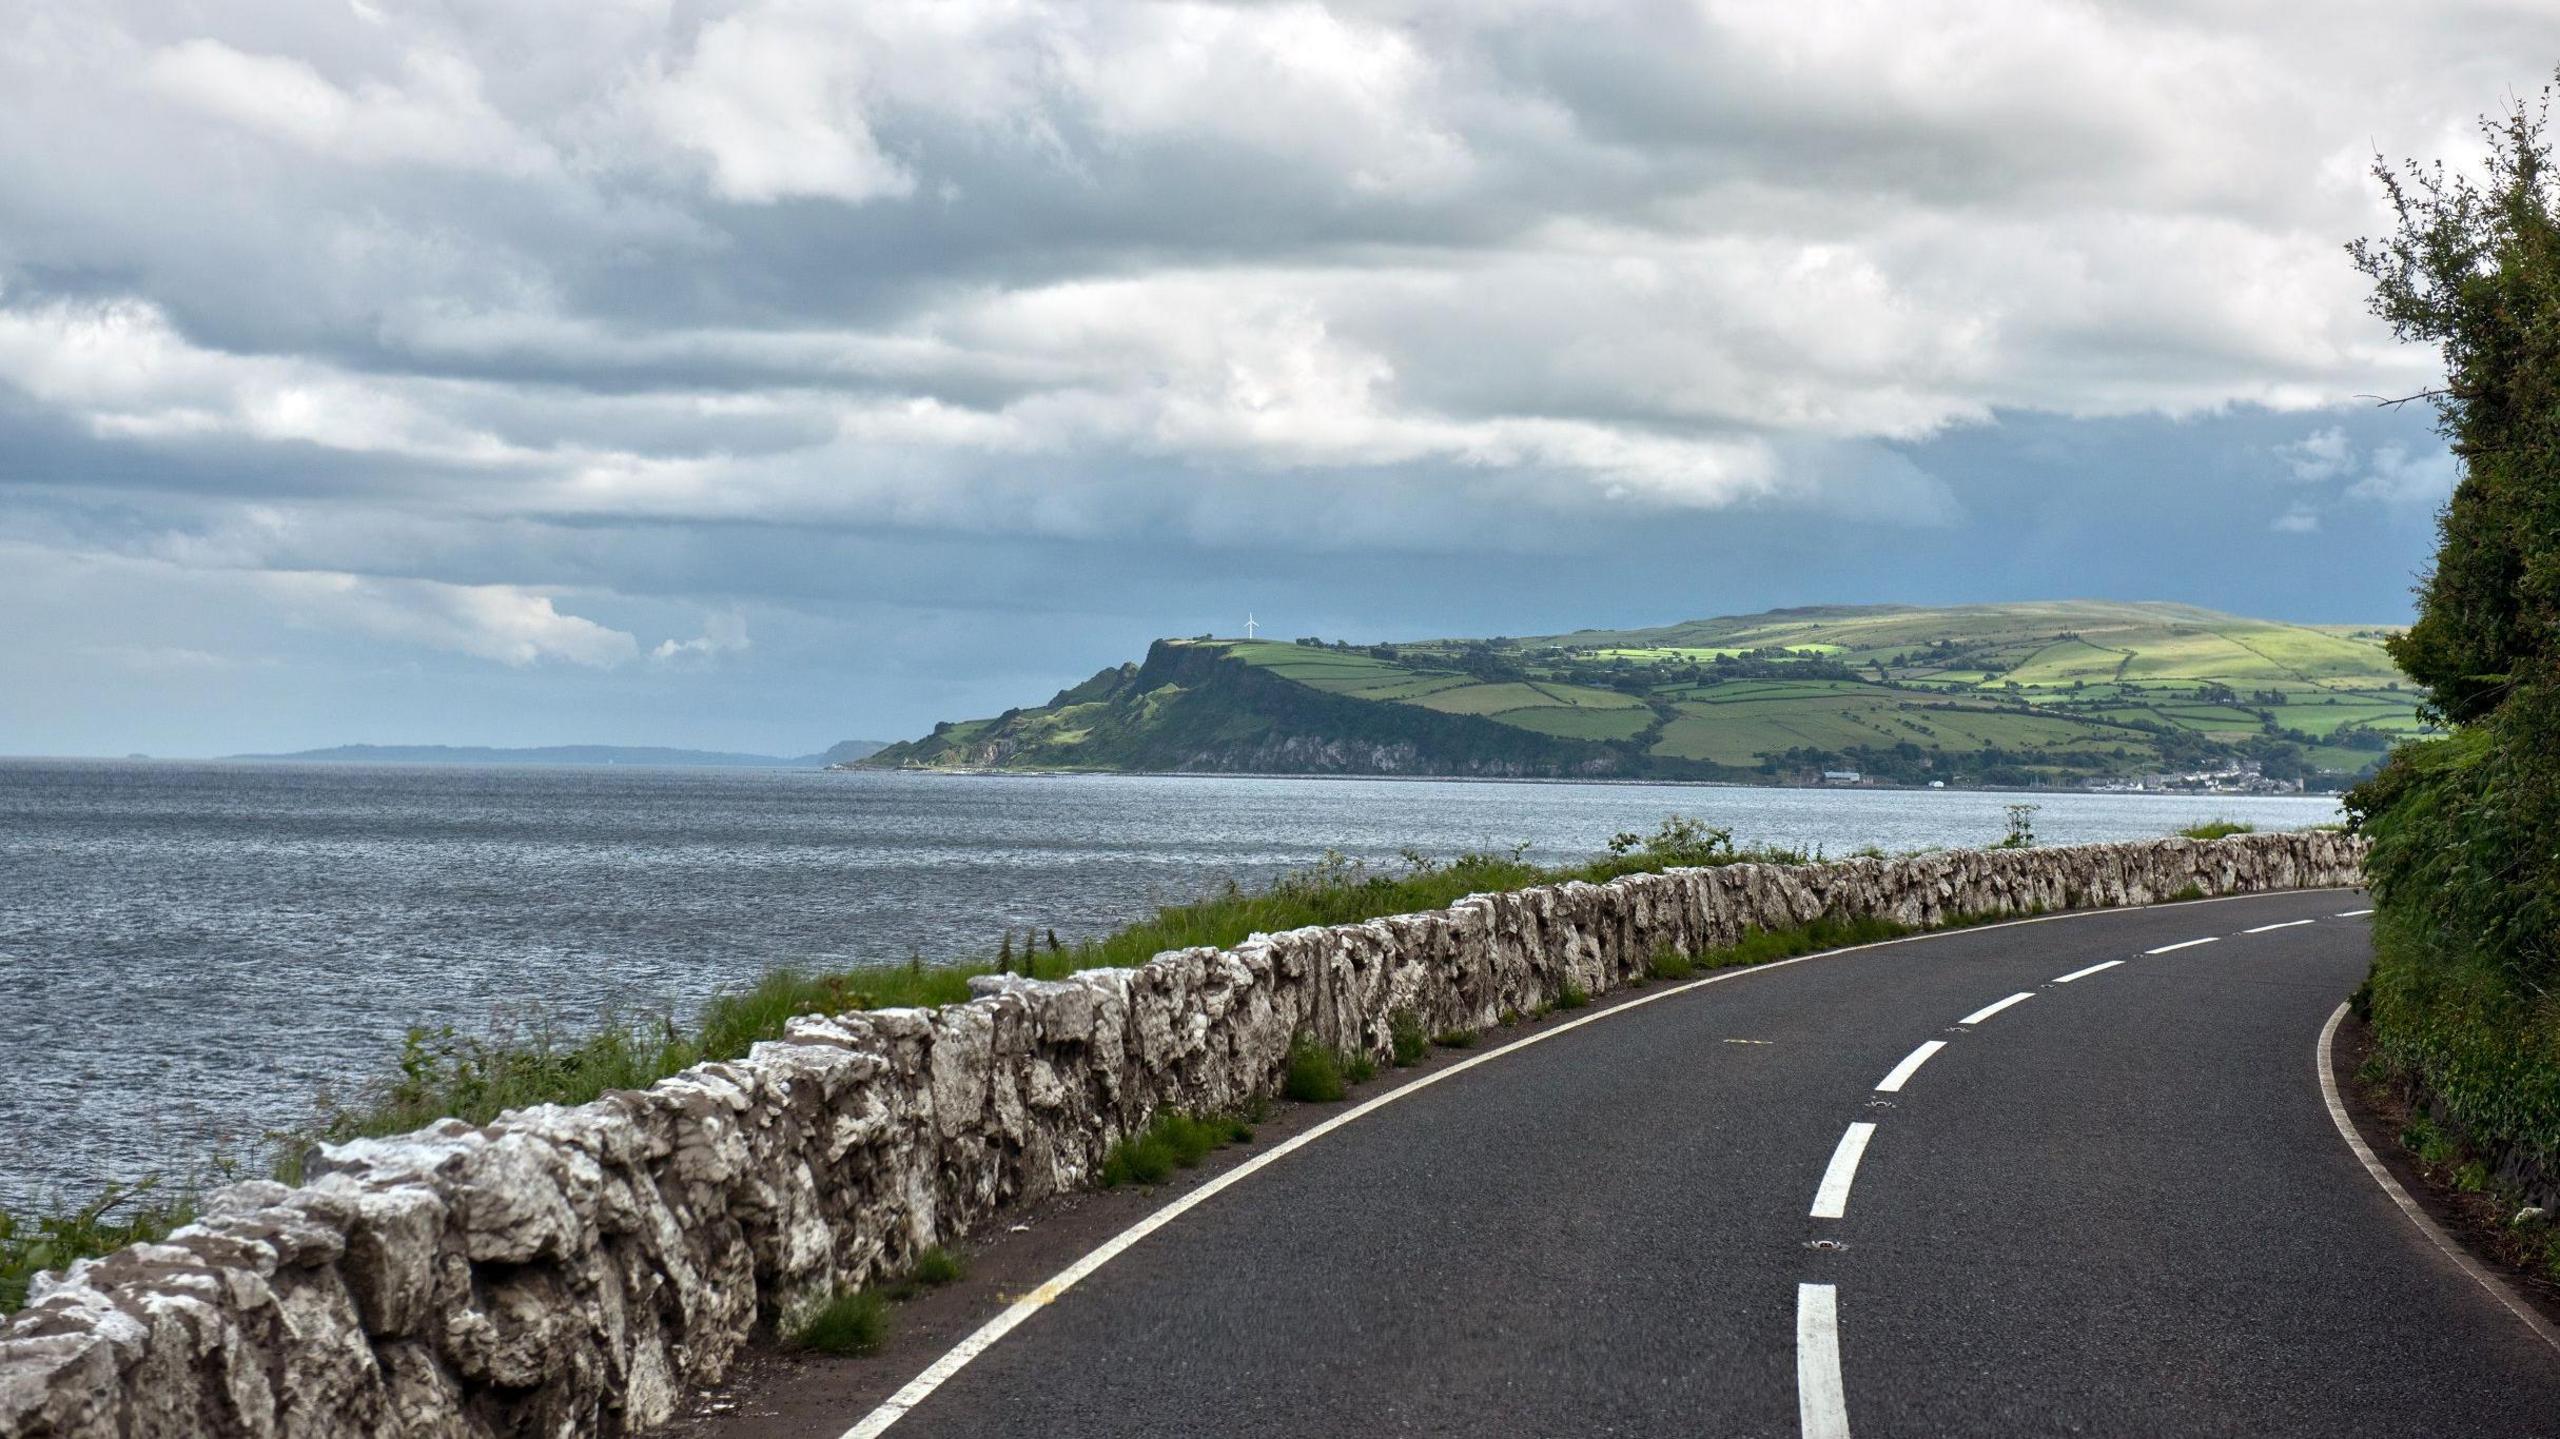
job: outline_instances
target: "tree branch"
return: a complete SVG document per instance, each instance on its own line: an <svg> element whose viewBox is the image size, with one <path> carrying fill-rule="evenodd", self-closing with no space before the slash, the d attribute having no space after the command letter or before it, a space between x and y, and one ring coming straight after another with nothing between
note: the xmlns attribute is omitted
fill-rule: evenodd
<svg viewBox="0 0 2560 1439"><path fill-rule="evenodd" d="M2390 398L2369 394L2358 394L2356 398L2374 401L2378 407L2396 408L2418 400L2431 400L2453 395L2457 392L2451 387L2423 391L2396 398Z"/></svg>

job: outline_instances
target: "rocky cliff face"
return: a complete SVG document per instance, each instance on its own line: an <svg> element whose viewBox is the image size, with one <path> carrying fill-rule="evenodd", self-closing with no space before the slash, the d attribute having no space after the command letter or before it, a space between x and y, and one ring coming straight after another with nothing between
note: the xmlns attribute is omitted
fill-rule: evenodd
<svg viewBox="0 0 2560 1439"><path fill-rule="evenodd" d="M2226 894L2357 882L2358 841L2323 833L1683 871L1469 898L1443 911L1268 936L1051 982L992 980L969 1004L806 1018L741 1062L704 1065L645 1090L327 1149L309 1185L243 1184L220 1193L201 1224L40 1281L32 1305L0 1326L0 1436L458 1436L637 1432L669 1418L685 1386L718 1380L755 1327L798 1299L902 1270L922 1248L966 1235L1019 1203L1087 1182L1108 1146L1168 1104L1213 1111L1276 1092L1293 1035L1387 1055L1391 1014L1410 1009L1432 1030L1482 1026L1549 1002L1568 982L1596 995L1629 982L1660 947L1701 950L1832 913L1928 926L1961 916L2147 903L2188 889Z"/></svg>

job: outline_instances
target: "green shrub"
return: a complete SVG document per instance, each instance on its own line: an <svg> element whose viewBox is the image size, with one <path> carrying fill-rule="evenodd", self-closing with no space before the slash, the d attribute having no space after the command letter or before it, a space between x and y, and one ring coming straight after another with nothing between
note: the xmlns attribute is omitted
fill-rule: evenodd
<svg viewBox="0 0 2560 1439"><path fill-rule="evenodd" d="M948 1285L965 1276L966 1264L960 1257L936 1245L918 1254L905 1274L882 1286L878 1292L888 1300L903 1303L928 1290Z"/></svg>
<svg viewBox="0 0 2560 1439"><path fill-rule="evenodd" d="M1473 1047L1479 1040L1478 1031L1466 1028L1453 1028L1432 1036L1431 1043L1441 1048L1464 1049ZM1516 1015L1505 1019L1505 1023L1516 1023Z"/></svg>
<svg viewBox="0 0 2560 1439"><path fill-rule="evenodd" d="M1399 1067L1409 1066L1419 1061L1427 1051L1429 1039L1419 1015L1409 1009L1398 1009L1390 1015L1390 1040L1393 1062Z"/></svg>
<svg viewBox="0 0 2560 1439"><path fill-rule="evenodd" d="M1152 1134L1143 1133L1116 1142L1107 1150L1098 1178L1102 1187L1111 1188L1127 1184L1151 1185L1161 1182L1172 1174L1176 1166L1174 1152L1169 1144Z"/></svg>
<svg viewBox="0 0 2560 1439"><path fill-rule="evenodd" d="M933 1246L919 1254L910 1269L907 1278L910 1283L923 1288L938 1288L965 1278L966 1266L964 1261L941 1246Z"/></svg>
<svg viewBox="0 0 2560 1439"><path fill-rule="evenodd" d="M1287 1069L1283 1092L1290 1100L1319 1103L1339 1101L1345 1096L1346 1086L1340 1059L1331 1049L1317 1044L1310 1037L1302 1036L1292 1044L1287 1059Z"/></svg>
<svg viewBox="0 0 2560 1439"><path fill-rule="evenodd" d="M1655 980L1681 980L1689 978L1695 973L1697 963L1689 956L1668 944L1657 949L1648 960L1647 975Z"/></svg>
<svg viewBox="0 0 2560 1439"><path fill-rule="evenodd" d="M876 1351L888 1336L889 1320L887 1301L882 1295L868 1291L837 1292L797 1314L784 1327L784 1338L794 1349L837 1355L859 1355Z"/></svg>
<svg viewBox="0 0 2560 1439"><path fill-rule="evenodd" d="M1181 1110L1159 1110L1145 1129L1112 1145L1107 1151L1097 1179L1106 1188L1132 1183L1150 1185L1161 1182L1176 1170L1194 1167L1217 1149L1231 1143L1249 1142L1254 1135L1250 1124L1238 1116L1197 1116Z"/></svg>
<svg viewBox="0 0 2560 1439"><path fill-rule="evenodd" d="M1552 1003L1552 1008L1558 1010L1577 1010L1590 1004L1590 994L1568 978L1561 984Z"/></svg>
<svg viewBox="0 0 2560 1439"><path fill-rule="evenodd" d="M2179 829L2176 834L2190 840L2207 841L2217 840L2233 836L2253 833L2257 830L2254 824L2222 818L2216 818Z"/></svg>
<svg viewBox="0 0 2560 1439"><path fill-rule="evenodd" d="M1847 919L1826 915L1806 925L1773 930L1753 928L1734 944L1703 953L1696 961L1700 968L1714 969L1755 965L1824 950L1848 947L1907 936L1915 932L1911 927L1883 918ZM1975 921L1969 918L1951 921L1948 927L1958 927ZM1987 921L2009 916L1984 916Z"/></svg>
<svg viewBox="0 0 2560 1439"><path fill-rule="evenodd" d="M2036 844L2032 817L2042 806L2030 803L2013 803L2005 806L2006 820L2006 834L1991 848L2000 849L2030 849Z"/></svg>

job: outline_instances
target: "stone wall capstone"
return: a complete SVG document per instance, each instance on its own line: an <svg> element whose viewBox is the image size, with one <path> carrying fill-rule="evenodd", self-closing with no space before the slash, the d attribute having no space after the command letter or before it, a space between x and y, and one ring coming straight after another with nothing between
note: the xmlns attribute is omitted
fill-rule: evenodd
<svg viewBox="0 0 2560 1439"><path fill-rule="evenodd" d="M1088 1182L1109 1146L1166 1106L1218 1111L1277 1093L1294 1036L1386 1057L1393 1014L1411 1010L1430 1032L1481 1027L1550 1002L1567 983L1599 995L1636 979L1662 946L1695 952L1829 915L1929 927L1962 918L2360 883L2360 840L2314 832L1786 865L1742 864L1473 896L1442 910L1165 953L1135 969L1093 970L1052 982L990 976L963 1005L805 1017L741 1061L703 1064L644 1090L323 1148L306 1184L240 1183L214 1194L198 1224L38 1280L28 1307L0 1323L0 1435L8 1438L623 1435L670 1419L687 1388L719 1381L756 1328L800 1300L900 1272L922 1249L964 1237L1011 1208Z"/></svg>

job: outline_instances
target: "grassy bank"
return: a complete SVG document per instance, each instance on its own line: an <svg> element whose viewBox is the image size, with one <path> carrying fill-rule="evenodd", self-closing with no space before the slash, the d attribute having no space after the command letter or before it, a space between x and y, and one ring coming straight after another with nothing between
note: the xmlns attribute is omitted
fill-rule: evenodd
<svg viewBox="0 0 2560 1439"><path fill-rule="evenodd" d="M1575 880L1598 882L1626 874L1749 861L1800 862L1811 856L1789 850L1737 848L1727 832L1675 815L1650 835L1621 835L1605 854L1582 864L1545 868L1511 854L1468 854L1444 863L1409 852L1400 866L1383 869L1334 855L1253 891L1234 884L1192 903L1162 907L1151 917L1098 938L1067 944L1044 932L1007 933L995 950L967 960L828 972L776 969L746 990L716 996L689 1028L664 1015L610 1022L579 1035L546 1028L487 1036L413 1030L405 1044L395 1074L354 1104L330 1109L309 1139L330 1141L402 1133L444 1116L484 1123L505 1110L543 1103L581 1104L615 1089L640 1088L699 1062L743 1057L756 1042L778 1038L794 1016L964 1002L971 977L1004 971L1048 979L1099 967L1134 967L1169 949L1231 946L1252 935L1441 908L1467 895Z"/></svg>
<svg viewBox="0 0 2560 1439"><path fill-rule="evenodd" d="M2374 963L2370 979L2356 999L2392 1072L2424 1093L2442 1124L2493 1151L2514 1151L2547 1168L2560 1169L2560 997L2520 985L2501 967L2474 954L2449 953L2406 913L2384 910L2376 915Z"/></svg>

